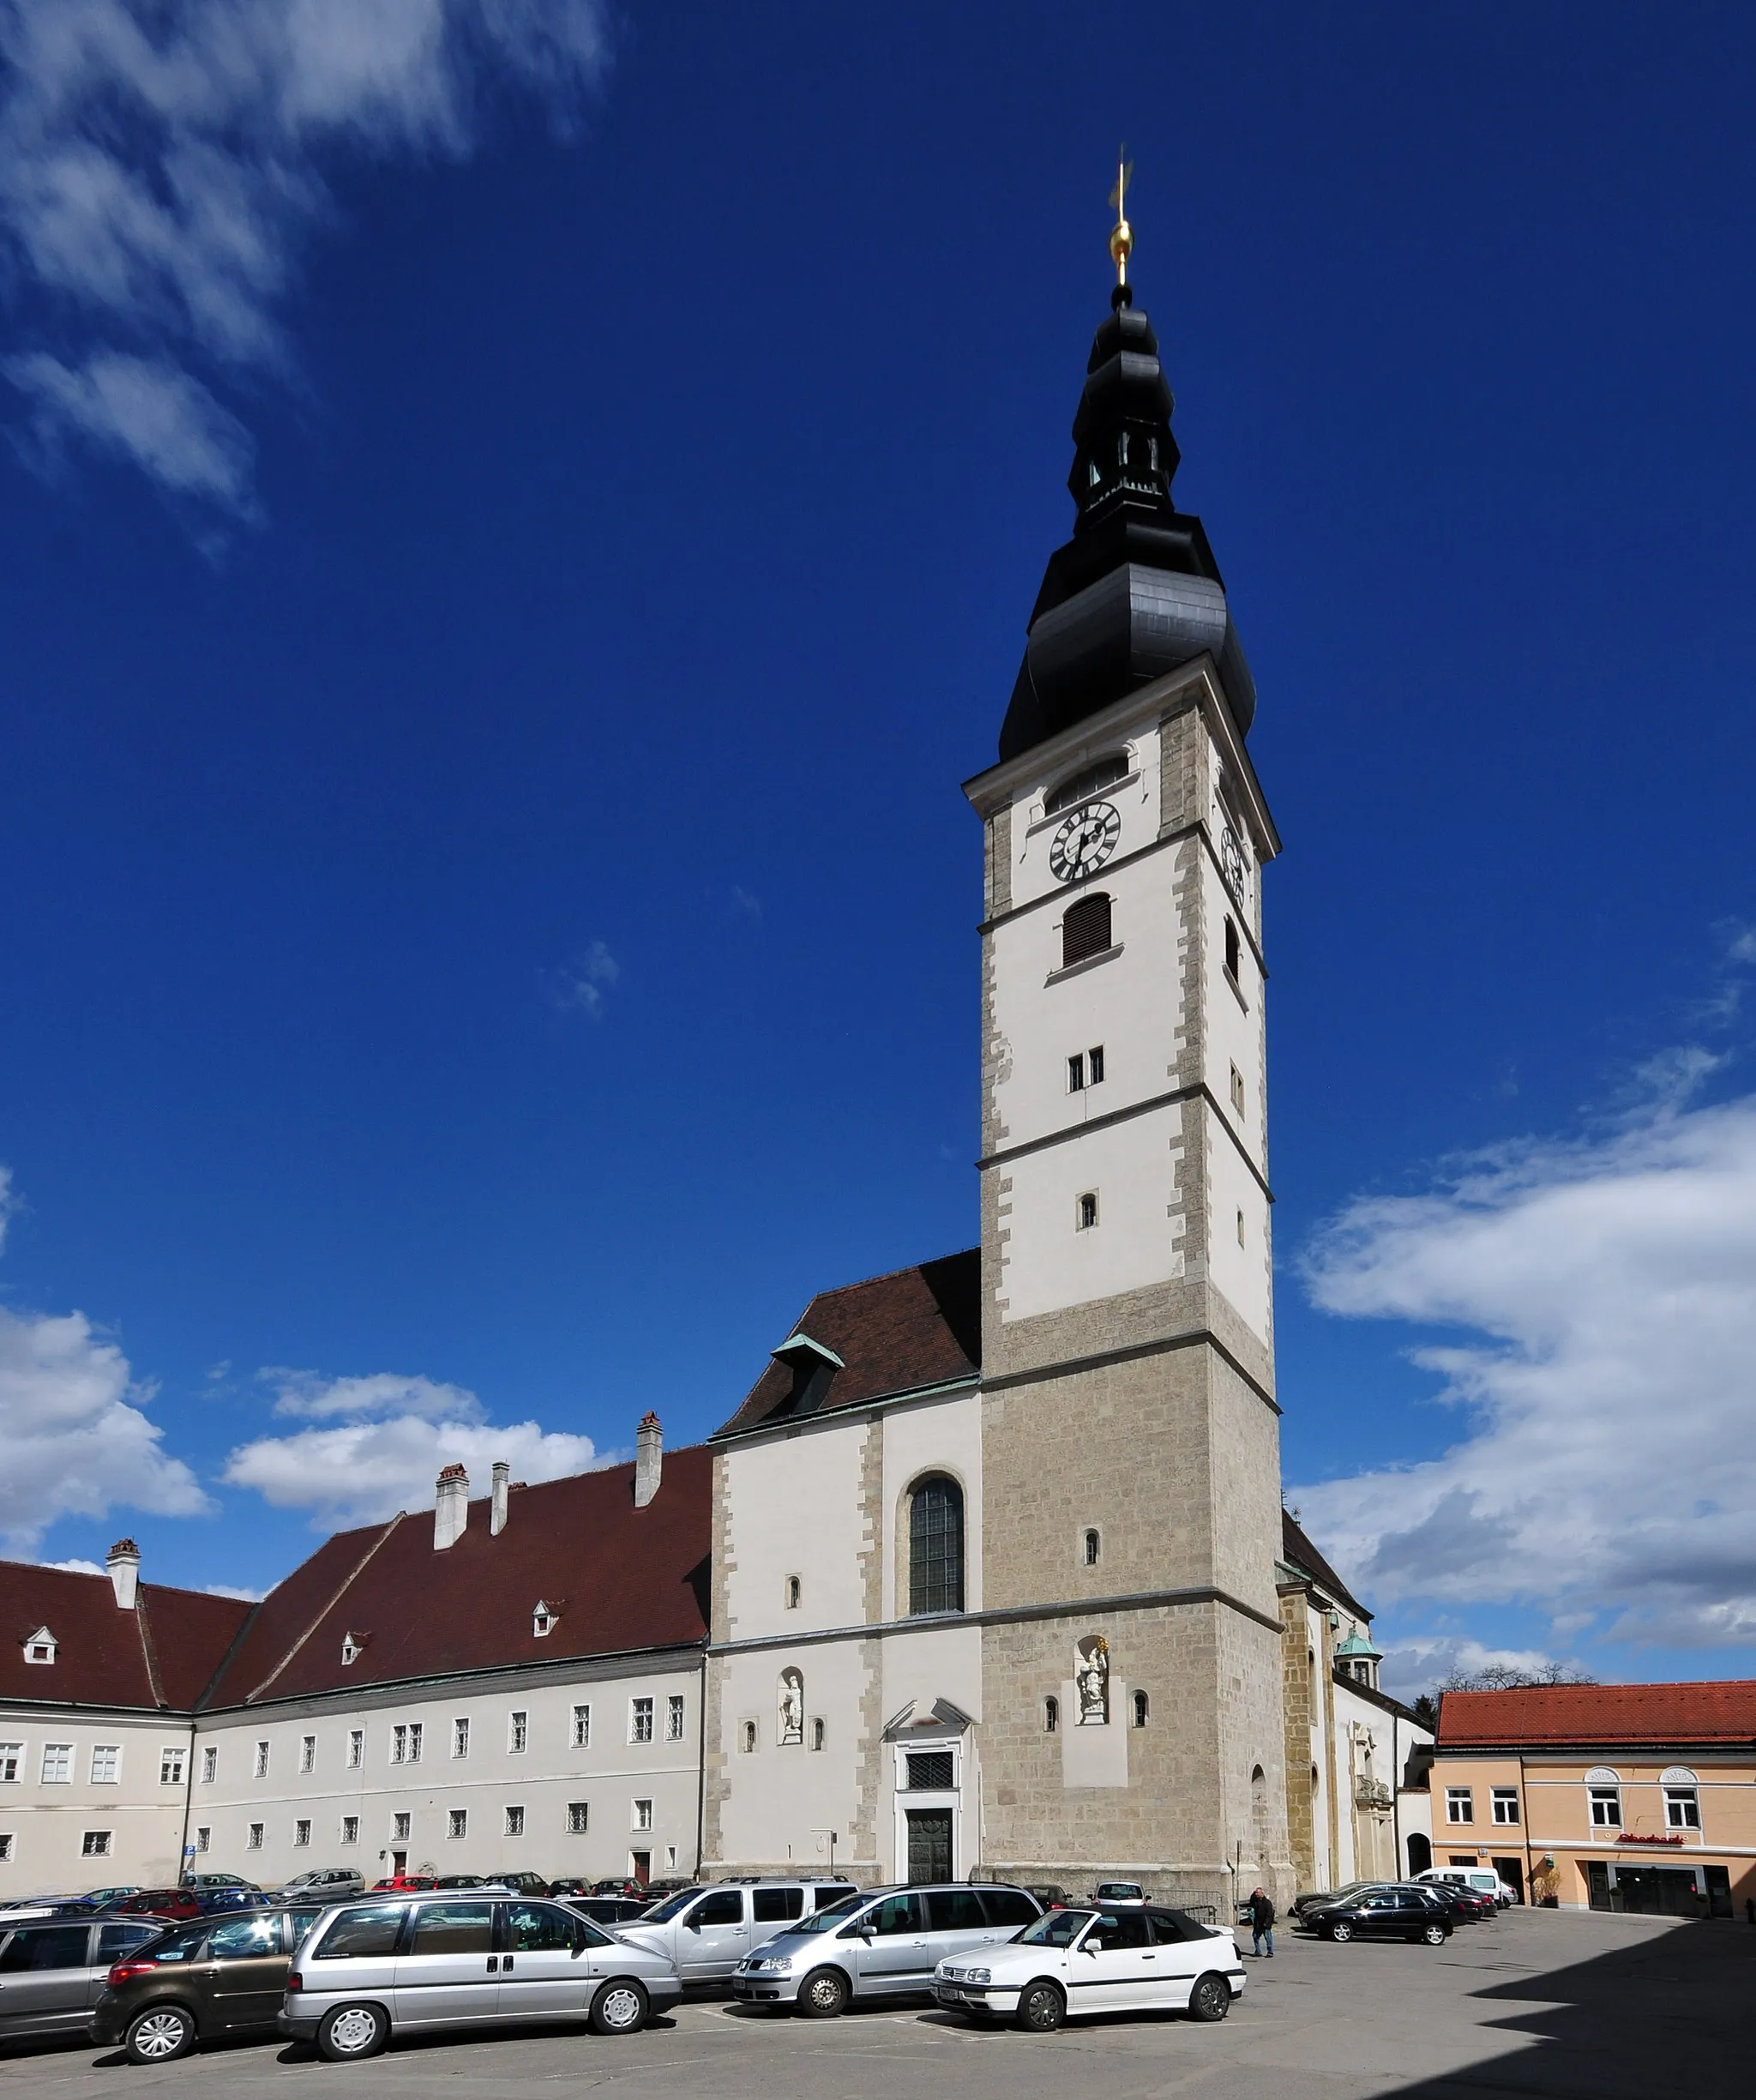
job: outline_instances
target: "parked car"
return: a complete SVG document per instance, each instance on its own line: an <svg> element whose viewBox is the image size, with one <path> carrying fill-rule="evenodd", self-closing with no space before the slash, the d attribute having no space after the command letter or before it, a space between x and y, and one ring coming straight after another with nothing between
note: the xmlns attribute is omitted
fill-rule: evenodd
<svg viewBox="0 0 1756 2100"><path fill-rule="evenodd" d="M585 2019L600 2034L631 2033L645 2024L652 2008L672 2005L683 1990L676 1969L661 1954L622 1942L562 1904L523 1896L466 1891L359 1903L326 1910L300 1950L279 2022L281 2032L313 2043L332 2062L375 2055L395 2032L528 2019Z"/></svg>
<svg viewBox="0 0 1756 2100"><path fill-rule="evenodd" d="M1470 1891L1450 1886L1409 1884L1405 1886L1418 1886L1422 1895L1444 1910L1455 1924L1472 1923L1494 1914L1493 1904Z"/></svg>
<svg viewBox="0 0 1756 2100"><path fill-rule="evenodd" d="M240 1889L226 1888L201 1892L197 1898L200 1915L211 1916L244 1910L260 1910L269 1906L271 1898L262 1892Z"/></svg>
<svg viewBox="0 0 1756 2100"><path fill-rule="evenodd" d="M8 1906L0 1915L0 1931L11 1924L59 1918L88 1918L97 1914L99 1906L94 1905L89 1898L82 1896L46 1896L34 1898L25 1898Z"/></svg>
<svg viewBox="0 0 1756 2100"><path fill-rule="evenodd" d="M418 1892L433 1890L436 1885L437 1876L406 1873L382 1878L371 1885L372 1892Z"/></svg>
<svg viewBox="0 0 1756 2100"><path fill-rule="evenodd" d="M101 2046L120 2045L136 2064L163 2064L188 2054L201 2041L250 2032L275 2033L292 1955L322 1910L318 1905L278 1904L173 1928L135 1949L111 1967L92 2015L92 2038Z"/></svg>
<svg viewBox="0 0 1756 2100"><path fill-rule="evenodd" d="M940 1960L934 1976L937 2002L979 2023L1009 2018L1029 2031L1052 2031L1068 2018L1109 2011L1185 2010L1201 2020L1223 2020L1246 1982L1232 1933L1170 1909L1128 1902L1104 1910L1063 1908L1050 1911L1019 1935L991 1949Z"/></svg>
<svg viewBox="0 0 1756 2100"><path fill-rule="evenodd" d="M1058 1885L1051 1884L1028 1884L1023 1885L1045 1910L1062 1908L1073 1904L1075 1900L1068 1891Z"/></svg>
<svg viewBox="0 0 1756 2100"><path fill-rule="evenodd" d="M551 1892L550 1885L544 1878L530 1870L490 1876L495 1886L508 1888L520 1893L539 1898L547 1898Z"/></svg>
<svg viewBox="0 0 1756 2100"><path fill-rule="evenodd" d="M567 1903L568 1907L600 1925L619 1932L622 1927L644 1917L652 1907L637 1898L607 1897L573 1896L560 1892L556 1899Z"/></svg>
<svg viewBox="0 0 1756 2100"><path fill-rule="evenodd" d="M86 1892L82 1899L97 1909L104 1908L126 1897L140 1892L141 1885L118 1885Z"/></svg>
<svg viewBox="0 0 1756 2100"><path fill-rule="evenodd" d="M464 1874L437 1876L434 1885L436 1890L480 1887L490 1885L487 1876Z"/></svg>
<svg viewBox="0 0 1756 2100"><path fill-rule="evenodd" d="M1441 1946L1452 1935L1453 1928L1450 1911L1439 1906L1426 1891L1406 1886L1379 1885L1363 1888L1331 1904L1309 1909L1303 1915L1305 1922L1321 1937L1339 1943L1356 1938L1391 1938L1424 1941L1430 1946Z"/></svg>
<svg viewBox="0 0 1756 2100"><path fill-rule="evenodd" d="M616 1928L618 1935L629 1943L650 1947L671 1961L686 1983L719 1981L731 1977L751 1950L783 1929L849 1892L846 1885L820 1881L815 1878L796 1880L749 1880L710 1886L693 1885L657 1904L634 1922Z"/></svg>
<svg viewBox="0 0 1756 2100"><path fill-rule="evenodd" d="M600 1880L592 1884L591 1892L593 1895L608 1896L643 1897L650 1903L653 1898L646 1896L645 1886L634 1879L624 1877Z"/></svg>
<svg viewBox="0 0 1756 2100"><path fill-rule="evenodd" d="M166 1922L189 1921L201 1915L203 1898L211 1892L179 1887L140 1890L106 1906L101 1915L107 1916L135 1916L156 1918Z"/></svg>
<svg viewBox="0 0 1756 2100"><path fill-rule="evenodd" d="M1146 1899L1143 1885L1131 1881L1105 1881L1098 1883L1089 1901L1097 1905L1144 1903Z"/></svg>
<svg viewBox="0 0 1756 2100"><path fill-rule="evenodd" d="M1037 1900L1025 1889L996 1885L946 1884L853 1891L761 1943L733 1971L733 1993L746 2002L790 2004L814 2017L830 2017L843 2012L852 1999L932 1992L939 1961L1003 1945L1043 1915Z"/></svg>
<svg viewBox="0 0 1756 2100"><path fill-rule="evenodd" d="M257 1884L237 1874L222 1872L184 1873L180 1878L181 1886L197 1889L226 1887L233 1887L260 1892Z"/></svg>
<svg viewBox="0 0 1756 2100"><path fill-rule="evenodd" d="M111 1965L136 1947L159 1938L164 1926L156 1920L120 1919L110 1916L83 1918L0 1919L0 2040L86 2029Z"/></svg>
<svg viewBox="0 0 1756 2100"><path fill-rule="evenodd" d="M312 1900L322 1904L364 1893L364 1880L357 1868L332 1867L309 1869L292 1878L275 1892L275 1899L280 1902Z"/></svg>
<svg viewBox="0 0 1756 2100"><path fill-rule="evenodd" d="M1504 1882L1495 1869L1453 1866L1428 1868L1411 1878L1418 1883L1443 1882L1464 1887L1488 1897L1497 1907L1503 1909L1519 1900L1517 1892Z"/></svg>

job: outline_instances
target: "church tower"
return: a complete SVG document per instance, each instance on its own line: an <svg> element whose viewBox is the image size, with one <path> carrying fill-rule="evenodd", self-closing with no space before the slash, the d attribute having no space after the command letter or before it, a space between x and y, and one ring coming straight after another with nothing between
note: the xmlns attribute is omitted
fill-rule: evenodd
<svg viewBox="0 0 1756 2100"><path fill-rule="evenodd" d="M1131 235L1123 218L1111 240L1120 279L1092 346L1073 429L1073 534L1049 560L993 767L965 786L985 828L981 1293L985 1870L1085 1888L1106 1872L1222 1906L1260 1881L1290 1891L1276 1570L1281 1526L1272 1324L1260 876L1279 844L1246 745L1256 693L1203 526L1171 499L1179 456L1156 335L1126 281Z"/></svg>

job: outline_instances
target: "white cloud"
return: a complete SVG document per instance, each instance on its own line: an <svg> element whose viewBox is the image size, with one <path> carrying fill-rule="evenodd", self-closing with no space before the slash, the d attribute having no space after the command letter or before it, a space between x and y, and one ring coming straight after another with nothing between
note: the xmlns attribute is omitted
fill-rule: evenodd
<svg viewBox="0 0 1756 2100"><path fill-rule="evenodd" d="M252 1603L260 1602L268 1592L261 1589L213 1583L204 1585L202 1593L230 1599Z"/></svg>
<svg viewBox="0 0 1756 2100"><path fill-rule="evenodd" d="M8 1225L20 1206L12 1185L12 1170L0 1164L0 1249L3 1249Z"/></svg>
<svg viewBox="0 0 1756 2100"><path fill-rule="evenodd" d="M201 1513L210 1506L190 1470L160 1448L160 1431L143 1411L153 1393L132 1380L126 1357L77 1312L58 1316L0 1310L0 1542L8 1554L31 1558L49 1526L64 1515L99 1519L117 1506L173 1516Z"/></svg>
<svg viewBox="0 0 1756 2100"><path fill-rule="evenodd" d="M518 1479L546 1480L587 1470L598 1457L589 1437L544 1430L533 1421L495 1428L472 1392L422 1378L388 1374L324 1380L313 1374L271 1371L262 1375L280 1387L275 1411L328 1421L344 1414L353 1418L250 1442L232 1452L223 1477L229 1484L254 1489L276 1507L310 1508L316 1529L376 1521L400 1509L430 1507L439 1470L459 1460L471 1470L473 1490L484 1492L494 1460L506 1459Z"/></svg>
<svg viewBox="0 0 1756 2100"><path fill-rule="evenodd" d="M102 1575L107 1572L105 1568L87 1559L75 1557L42 1563L45 1567L62 1572L72 1572L92 1575Z"/></svg>
<svg viewBox="0 0 1756 2100"><path fill-rule="evenodd" d="M1412 1359L1445 1381L1440 1398L1464 1417L1460 1437L1440 1457L1290 1490L1328 1553L1374 1600L1538 1605L1569 1633L1593 1624L1600 1639L1706 1645L1756 1641L1756 1096L1692 1108L1686 1097L1713 1061L1687 1052L1649 1068L1649 1098L1612 1127L1573 1141L1530 1140L1470 1160L1424 1195L1357 1200L1318 1238L1304 1266L1314 1302L1333 1313L1460 1328L1462 1339L1416 1348Z"/></svg>
<svg viewBox="0 0 1756 2100"><path fill-rule="evenodd" d="M334 209L323 175L331 162L467 155L480 131L484 102L501 85L538 98L558 130L568 131L608 62L603 0L189 0L147 8L136 0L0 0L0 232L15 322L5 375L29 395L39 441L75 434L130 459L166 490L245 519L255 514L248 434L188 364L231 380L292 374L293 360L280 316L304 240Z"/></svg>
<svg viewBox="0 0 1756 2100"><path fill-rule="evenodd" d="M621 973L620 966L602 939L593 940L576 960L551 974L548 989L554 1003L564 1010L580 1010L596 1018L601 1014L605 990L617 981Z"/></svg>

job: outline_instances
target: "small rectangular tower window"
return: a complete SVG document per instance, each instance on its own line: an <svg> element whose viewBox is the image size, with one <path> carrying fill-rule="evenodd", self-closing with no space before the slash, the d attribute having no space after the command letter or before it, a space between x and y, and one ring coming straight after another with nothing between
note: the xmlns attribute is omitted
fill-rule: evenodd
<svg viewBox="0 0 1756 2100"><path fill-rule="evenodd" d="M1241 1249L1246 1245L1246 1231L1245 1214L1241 1207L1236 1212L1236 1224L1237 1242Z"/></svg>
<svg viewBox="0 0 1756 2100"><path fill-rule="evenodd" d="M1085 1060L1083 1053L1076 1053L1067 1057L1067 1091L1074 1093L1085 1088Z"/></svg>
<svg viewBox="0 0 1756 2100"><path fill-rule="evenodd" d="M1076 1229L1083 1231L1095 1227L1098 1220L1098 1200L1097 1192L1085 1192L1076 1199Z"/></svg>
<svg viewBox="0 0 1756 2100"><path fill-rule="evenodd" d="M1240 975L1241 946L1237 927L1230 916L1226 916L1224 922L1224 969L1236 985Z"/></svg>
<svg viewBox="0 0 1756 2100"><path fill-rule="evenodd" d="M1230 1066L1230 1093L1232 1104L1235 1111L1241 1119L1244 1116L1246 1098L1243 1076L1235 1063Z"/></svg>
<svg viewBox="0 0 1756 2100"><path fill-rule="evenodd" d="M1091 1528L1085 1531L1083 1543L1085 1565L1093 1567L1098 1564L1101 1553L1101 1535L1096 1528Z"/></svg>
<svg viewBox="0 0 1756 2100"><path fill-rule="evenodd" d="M821 1717L813 1718L810 1729L810 1748L815 1751L821 1751L825 1748L827 1731L825 1720Z"/></svg>
<svg viewBox="0 0 1756 2100"><path fill-rule="evenodd" d="M1087 1053L1087 1063L1089 1084L1094 1086L1103 1083L1104 1077L1104 1050L1101 1044L1091 1048Z"/></svg>
<svg viewBox="0 0 1756 2100"><path fill-rule="evenodd" d="M1062 965L1064 968L1109 950L1113 946L1111 900L1107 894L1098 893L1082 898L1067 906L1062 919Z"/></svg>

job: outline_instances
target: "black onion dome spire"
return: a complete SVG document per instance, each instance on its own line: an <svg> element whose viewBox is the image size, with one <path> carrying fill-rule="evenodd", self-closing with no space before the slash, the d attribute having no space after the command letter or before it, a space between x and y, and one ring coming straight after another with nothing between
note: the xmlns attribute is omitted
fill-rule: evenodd
<svg viewBox="0 0 1756 2100"><path fill-rule="evenodd" d="M1078 509L1072 539L1051 555L1029 624L1027 647L1001 731L999 755L1010 759L1206 651L1212 655L1239 732L1248 731L1255 707L1254 683L1230 616L1220 573L1199 518L1176 510L1170 490L1181 455L1170 426L1175 401L1160 363L1157 335L1124 282L1112 294L1112 311L1096 333L1073 433L1076 451L1067 484Z"/></svg>

